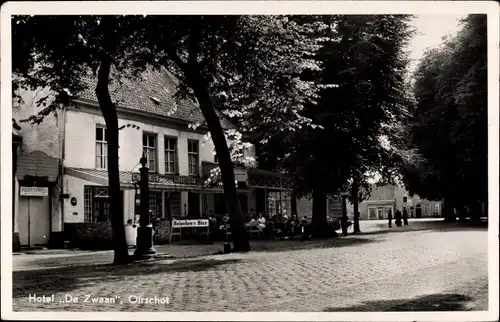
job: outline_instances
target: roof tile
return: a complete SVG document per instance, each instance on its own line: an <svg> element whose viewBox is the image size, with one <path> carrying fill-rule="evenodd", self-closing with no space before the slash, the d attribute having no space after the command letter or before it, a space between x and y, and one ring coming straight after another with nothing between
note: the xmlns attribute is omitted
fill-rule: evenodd
<svg viewBox="0 0 500 322"><path fill-rule="evenodd" d="M196 123L205 124L204 118L198 106L188 100L184 100L177 105L174 96L177 91L177 86L174 76L164 69L156 71L149 67L139 78L134 80L128 79L124 79L120 85L117 81L110 82L110 94L113 100L121 107L163 116L191 123ZM87 88L80 93L79 97L85 99L98 102L95 92L97 81L96 77L86 76L83 81L87 84ZM221 125L226 129L234 127L226 118L221 116ZM152 97L157 98L159 102L155 102Z"/></svg>

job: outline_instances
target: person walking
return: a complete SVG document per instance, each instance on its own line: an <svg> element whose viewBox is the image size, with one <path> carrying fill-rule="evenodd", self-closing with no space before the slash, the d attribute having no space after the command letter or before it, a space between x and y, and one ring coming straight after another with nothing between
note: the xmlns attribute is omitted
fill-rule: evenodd
<svg viewBox="0 0 500 322"><path fill-rule="evenodd" d="M389 228L392 228L392 218L393 220L392 216L392 212L390 209L388 212L388 224Z"/></svg>
<svg viewBox="0 0 500 322"><path fill-rule="evenodd" d="M395 223L397 227L401 227L402 223L401 219L402 217L400 210L398 209L395 214Z"/></svg>
<svg viewBox="0 0 500 322"><path fill-rule="evenodd" d="M406 207L403 208L403 213L402 218L403 216L403 222L404 226L408 226L408 213Z"/></svg>

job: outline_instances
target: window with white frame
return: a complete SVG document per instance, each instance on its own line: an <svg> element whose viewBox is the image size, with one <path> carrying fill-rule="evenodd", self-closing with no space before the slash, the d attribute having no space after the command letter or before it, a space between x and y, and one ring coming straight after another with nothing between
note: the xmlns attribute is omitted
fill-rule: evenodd
<svg viewBox="0 0 500 322"><path fill-rule="evenodd" d="M143 133L143 154L146 156L147 160L147 165L149 169L149 171L153 172L157 172L157 157L156 153L157 153L156 149L157 143L156 145L157 138L156 134L147 133Z"/></svg>
<svg viewBox="0 0 500 322"><path fill-rule="evenodd" d="M101 125L97 125L96 128L95 141L96 139L96 169L107 169L108 165L108 153L107 132L106 127Z"/></svg>
<svg viewBox="0 0 500 322"><path fill-rule="evenodd" d="M189 138L188 143L188 159L189 175L198 175L199 173L199 144L198 140L190 140Z"/></svg>
<svg viewBox="0 0 500 322"><path fill-rule="evenodd" d="M170 137L166 136L165 139L165 173L170 174L177 174L178 172L177 142L177 138L173 137Z"/></svg>

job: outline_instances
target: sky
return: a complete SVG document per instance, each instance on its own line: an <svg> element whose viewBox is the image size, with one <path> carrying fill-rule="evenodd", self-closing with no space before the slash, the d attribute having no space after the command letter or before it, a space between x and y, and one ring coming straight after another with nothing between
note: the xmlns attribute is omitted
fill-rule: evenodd
<svg viewBox="0 0 500 322"><path fill-rule="evenodd" d="M410 69L413 71L421 58L426 48L432 48L440 45L443 37L449 34L454 35L459 29L458 20L464 16L460 15L444 15L440 14L432 15L427 14L416 16L411 23L417 30L415 35L410 42L408 50L412 59L412 63Z"/></svg>

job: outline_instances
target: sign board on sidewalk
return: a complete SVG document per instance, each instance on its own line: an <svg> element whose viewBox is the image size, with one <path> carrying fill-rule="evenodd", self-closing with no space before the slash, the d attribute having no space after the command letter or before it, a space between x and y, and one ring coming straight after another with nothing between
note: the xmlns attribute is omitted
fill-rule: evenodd
<svg viewBox="0 0 500 322"><path fill-rule="evenodd" d="M20 190L20 196L37 197L41 197L48 196L48 187L22 187L21 185Z"/></svg>
<svg viewBox="0 0 500 322"><path fill-rule="evenodd" d="M194 227L208 227L209 225L209 221L208 219L204 219L184 220L175 220L175 218L172 222L172 227L175 228Z"/></svg>

